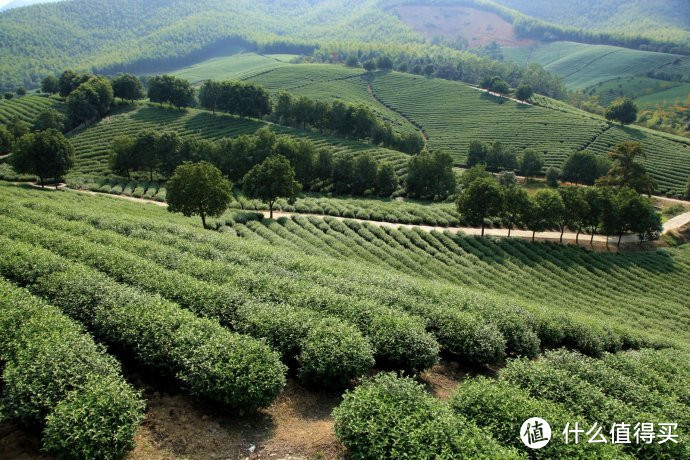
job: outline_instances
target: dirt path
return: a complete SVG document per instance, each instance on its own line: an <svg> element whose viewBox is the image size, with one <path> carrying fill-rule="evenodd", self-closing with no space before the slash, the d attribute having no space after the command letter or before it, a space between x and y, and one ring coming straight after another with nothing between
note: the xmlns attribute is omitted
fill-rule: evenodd
<svg viewBox="0 0 690 460"><path fill-rule="evenodd" d="M389 228L415 228L430 232L435 231L457 233L468 235L481 235L481 229L470 227L448 227L394 223L333 216L328 216L340 220L349 220ZM105 196L139 203L155 205L161 207L167 207L166 203L123 195L111 195L92 191L68 189L62 183L58 188L68 191L96 196ZM663 234L690 223L690 211L668 220L664 225ZM542 241L560 241L561 237L560 232L536 232L535 239ZM274 220L282 217L289 218L296 216L309 216L326 217L326 215L274 211ZM485 236L508 237L508 229L485 229ZM510 237L528 239L532 239L532 232L527 230L514 230L510 233ZM624 235L621 242L627 244L640 242L637 235ZM563 236L563 242L575 242L577 234L570 232L565 232ZM604 235L594 235L593 243L607 244L607 239ZM581 232L579 239L579 243L588 243L592 236ZM618 236L609 236L608 244L616 245L618 241Z"/></svg>
<svg viewBox="0 0 690 460"><path fill-rule="evenodd" d="M524 101L494 92L490 91L486 89L466 84L465 84L468 88L475 89L475 90L489 94L493 96L508 100L510 100L523 105L531 106L532 104L528 102Z"/></svg>

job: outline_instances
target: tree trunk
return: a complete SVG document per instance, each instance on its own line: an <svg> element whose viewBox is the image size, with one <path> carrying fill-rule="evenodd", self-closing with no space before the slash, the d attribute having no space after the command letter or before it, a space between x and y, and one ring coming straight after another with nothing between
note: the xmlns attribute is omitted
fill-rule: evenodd
<svg viewBox="0 0 690 460"><path fill-rule="evenodd" d="M532 237L531 241L534 242L535 240L536 231L533 231Z"/></svg>
<svg viewBox="0 0 690 460"><path fill-rule="evenodd" d="M512 236L511 235L512 227L509 227L508 230L508 237Z"/></svg>
<svg viewBox="0 0 690 460"><path fill-rule="evenodd" d="M617 247L620 247L623 234L622 232L620 233L619 234L619 239L618 237Z"/></svg>
<svg viewBox="0 0 690 460"><path fill-rule="evenodd" d="M485 226L484 222L482 222L481 229L481 236L484 237L484 234Z"/></svg>
<svg viewBox="0 0 690 460"><path fill-rule="evenodd" d="M273 202L271 202L269 204L270 218L272 221L273 217Z"/></svg>
<svg viewBox="0 0 690 460"><path fill-rule="evenodd" d="M204 213L203 212L199 214L201 215L200 216L202 221L203 228L205 229L207 228L206 223L206 217Z"/></svg>
<svg viewBox="0 0 690 460"><path fill-rule="evenodd" d="M150 181L153 181L153 168L151 168L150 171Z"/></svg>
<svg viewBox="0 0 690 460"><path fill-rule="evenodd" d="M579 235L581 231L582 230L578 228L578 230L576 234L576 245L579 245Z"/></svg>
<svg viewBox="0 0 690 460"><path fill-rule="evenodd" d="M595 229L592 229L592 232L590 240L590 245L593 246L593 242L595 234Z"/></svg>
<svg viewBox="0 0 690 460"><path fill-rule="evenodd" d="M41 177L39 177L40 184L42 189L46 188L45 187L44 179Z"/></svg>
<svg viewBox="0 0 690 460"><path fill-rule="evenodd" d="M562 245L563 241L563 237L565 228L563 227L561 229L560 238L560 242Z"/></svg>

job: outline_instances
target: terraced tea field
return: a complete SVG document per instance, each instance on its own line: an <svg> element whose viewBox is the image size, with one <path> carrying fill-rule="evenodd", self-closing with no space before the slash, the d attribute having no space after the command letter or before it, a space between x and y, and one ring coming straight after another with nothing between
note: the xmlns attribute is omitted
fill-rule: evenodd
<svg viewBox="0 0 690 460"><path fill-rule="evenodd" d="M181 78L187 79L191 83L195 85L209 79L214 80L242 80L286 65L291 55L261 55L249 52L243 52L239 48L236 54L229 54L228 56L213 58L194 65L173 71L171 74Z"/></svg>
<svg viewBox="0 0 690 460"><path fill-rule="evenodd" d="M21 97L16 97L10 100L0 99L0 124L8 123L13 117L17 116L22 120L30 124L33 123L37 115L43 111L51 108L63 111L65 106L59 101L53 98L33 95L28 95Z"/></svg>
<svg viewBox="0 0 690 460"><path fill-rule="evenodd" d="M567 88L577 90L589 88L601 82L632 76L645 75L647 72L665 67L669 69L682 68L682 65L674 64L677 60L685 61L687 57L676 55L635 50L605 45L592 45L570 42L552 42L532 49L518 48L504 48L504 54L506 59L522 65L526 65L533 62L541 65L548 70L564 77Z"/></svg>
<svg viewBox="0 0 690 460"><path fill-rule="evenodd" d="M564 345L593 355L623 347L670 344L687 349L690 318L686 280L690 274L690 252L688 247L650 252L620 254L594 253L573 247L505 239L493 240L442 233L379 227L329 218L303 217L265 222L230 220L224 233L201 231L198 221L170 215L164 209L102 197L84 196L65 192L47 193L4 185L0 187L2 220L1 235L35 244L98 269L118 279L158 293L194 311L221 314L223 302L217 305L208 296L217 289L202 283L197 288L209 290L200 303L193 291L166 288L170 282L212 281L233 291L233 305L241 305L251 299L304 307L353 323L374 345L380 359L413 365L412 356L404 357L382 349L387 339L377 336L370 321L395 309L409 324L396 332L409 337L408 327L420 318L442 347L479 360L515 352L533 354L535 341L547 346ZM469 344L479 337L446 335L450 311L464 312L476 327L493 324L508 348L498 352L494 341L470 353ZM162 279L152 278L159 271Z"/></svg>
<svg viewBox="0 0 690 460"><path fill-rule="evenodd" d="M87 129L71 134L70 139L74 146L76 153L75 167L71 171L68 177L107 177L112 175L108 165L108 158L113 139L119 135L129 134L134 135L145 129L176 131L181 137L197 137L212 140L217 140L224 137L233 137L243 134L249 134L268 124L260 121L219 114L214 115L210 112L192 109L181 111L161 108L152 105L135 108L130 108L105 118ZM392 162L401 175L405 172L407 156L399 152L373 146L369 144L334 137L324 136L314 132L306 132L277 125L270 125L274 131L309 138L319 146L330 146L336 153L355 154L365 151L370 152L377 160Z"/></svg>

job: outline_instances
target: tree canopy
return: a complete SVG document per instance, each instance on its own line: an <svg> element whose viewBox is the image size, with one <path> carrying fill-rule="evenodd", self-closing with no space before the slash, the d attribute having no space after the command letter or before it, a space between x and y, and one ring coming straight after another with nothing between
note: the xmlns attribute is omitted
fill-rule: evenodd
<svg viewBox="0 0 690 460"><path fill-rule="evenodd" d="M206 162L193 163L186 162L176 168L173 175L166 185L168 208L170 212L181 213L188 217L196 215L201 216L202 224L206 229L206 217L219 217L227 208L232 198L232 185L216 167Z"/></svg>
<svg viewBox="0 0 690 460"><path fill-rule="evenodd" d="M244 192L248 197L261 200L269 206L270 214L270 218L273 219L273 209L275 202L279 198L285 198L290 202L294 202L301 188L295 177L295 173L293 168L289 161L284 157L280 155L272 155L265 160L260 164L253 167L243 179Z"/></svg>
<svg viewBox="0 0 690 460"><path fill-rule="evenodd" d="M43 188L47 179L52 178L57 182L67 173L74 163L74 150L72 146L62 133L54 129L28 134L20 138L10 161L11 166L20 174L32 174L37 176Z"/></svg>

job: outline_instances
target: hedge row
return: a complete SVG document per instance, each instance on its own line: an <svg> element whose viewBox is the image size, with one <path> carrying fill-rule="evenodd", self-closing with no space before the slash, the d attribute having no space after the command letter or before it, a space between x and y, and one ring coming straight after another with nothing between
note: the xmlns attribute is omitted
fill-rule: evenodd
<svg viewBox="0 0 690 460"><path fill-rule="evenodd" d="M182 273L160 272L161 268L142 258L127 254L111 246L104 249L81 238L48 230L64 224L40 212L30 213L30 221L39 222L45 228L39 229L13 219L14 238L34 238L49 249L96 267L120 280L156 292L160 292L196 312L219 318L231 325L234 318L238 324L252 320L246 316L247 309L238 309L246 300L247 296L256 301L268 303L284 302L293 307L328 315L354 324L372 344L379 366L415 371L426 369L434 364L438 357L438 344L419 318L367 301L356 299L293 277L287 286L283 277L257 272L252 268L234 271L222 286L211 286ZM362 343L350 351L353 355L345 370L357 362L365 362L366 344ZM19 211L8 206L2 212L26 217L28 211ZM342 337L340 343L350 343L360 335L356 334L348 339ZM100 237L108 240L107 245L115 244L111 238L101 232ZM195 256L204 257L207 246L196 248L201 252ZM131 240L122 240L121 247L132 246ZM188 247L191 243L182 238L180 244ZM347 357L347 350L339 350L337 354ZM140 236L145 232L137 230L135 235ZM237 325L239 329L248 330L245 326ZM147 233L149 238L158 238ZM175 257L185 257L178 253ZM188 257L190 263L195 262Z"/></svg>
<svg viewBox="0 0 690 460"><path fill-rule="evenodd" d="M0 216L0 220L8 225L7 235L37 244L54 252L102 271L116 280L163 296L200 315L218 319L222 324L252 336L269 340L269 344L281 351L286 361L297 360L300 366L299 376L304 383L313 385L340 386L365 373L374 363L372 347L359 331L343 321L322 316L310 310L284 305L274 305L251 302L241 290L231 286L206 283L186 274L202 276L209 264L166 247L123 237L115 233L95 230L91 227L77 222L67 222L53 216L31 213L30 220L44 226L43 228L18 220ZM182 272L165 269L143 257L151 257L174 265ZM98 243L88 242L87 237Z"/></svg>
<svg viewBox="0 0 690 460"><path fill-rule="evenodd" d="M638 458L690 458L690 444L686 426L688 407L679 405L672 399L660 398L646 410L636 403L635 395L620 394L620 388L627 385L631 390L633 386L629 380L612 370L608 371L605 367L599 368L591 373L582 371L580 366L573 361L580 359L574 352L562 351L547 354L545 359L537 361L518 359L511 362L500 372L500 379L525 390L530 396L561 404L587 420L601 424L608 430L615 423L662 423L680 423L678 443L669 442L662 444L626 444L625 449ZM660 396L650 392L648 397L656 399Z"/></svg>
<svg viewBox="0 0 690 460"><path fill-rule="evenodd" d="M23 290L0 278L0 362L4 363L3 375L3 403L5 415L15 419L24 426L42 428L44 449L54 455L69 458L121 458L134 447L134 437L143 417L144 404L139 395L122 377L118 363L112 358L85 333L81 327L58 310Z"/></svg>
<svg viewBox="0 0 690 460"><path fill-rule="evenodd" d="M215 321L199 318L175 304L119 284L101 273L61 258L46 250L0 236L0 243L4 249L4 255L0 262L0 275L26 286L36 294L48 299L72 318L81 322L99 338L131 356L143 365L152 367L177 378L191 393L223 404L248 410L253 410L270 404L285 385L285 367L280 361L280 356L261 341L230 332ZM3 232L8 229L2 225Z"/></svg>
<svg viewBox="0 0 690 460"><path fill-rule="evenodd" d="M367 381L352 391L346 393L343 401L333 412L336 435L348 450L350 458L357 459L477 459L521 459L515 450L502 447L489 435L461 416L457 416L443 403L425 392L424 388L410 378L399 378L390 373L383 373Z"/></svg>

